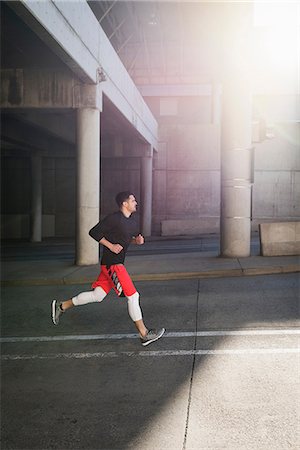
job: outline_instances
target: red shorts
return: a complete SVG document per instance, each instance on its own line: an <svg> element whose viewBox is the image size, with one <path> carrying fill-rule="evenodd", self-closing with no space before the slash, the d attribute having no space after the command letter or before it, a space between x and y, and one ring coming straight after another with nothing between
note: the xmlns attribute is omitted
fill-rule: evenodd
<svg viewBox="0 0 300 450"><path fill-rule="evenodd" d="M123 264L118 264L116 265L111 265L108 269L106 265L101 265L101 271L96 281L92 285L93 289L99 286L108 294L111 289L114 289L118 296L124 295L127 297L132 295L137 291L126 269Z"/></svg>

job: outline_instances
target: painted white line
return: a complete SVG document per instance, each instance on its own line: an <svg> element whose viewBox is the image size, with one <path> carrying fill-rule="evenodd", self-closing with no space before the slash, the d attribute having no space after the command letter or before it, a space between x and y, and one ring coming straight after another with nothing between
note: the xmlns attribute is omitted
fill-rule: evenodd
<svg viewBox="0 0 300 450"><path fill-rule="evenodd" d="M294 335L300 335L300 329L261 329L253 330L250 329L246 330L223 330L209 331L189 332L165 332L164 338L203 337L232 336L253 336ZM0 343L29 342L41 342L64 341L97 340L110 340L131 339L135 339L139 336L135 333L130 334L110 334L88 335L70 335L48 336L24 337L4 337L0 338Z"/></svg>
<svg viewBox="0 0 300 450"><path fill-rule="evenodd" d="M262 336L271 335L269 336L276 335L300 335L300 329L254 329L249 329L245 330L230 330L200 331L196 333L194 332L175 332L173 333L171 332L164 334L168 337L195 337L193 336L202 337L227 336Z"/></svg>
<svg viewBox="0 0 300 450"><path fill-rule="evenodd" d="M155 357L178 356L186 356L217 355L255 355L290 354L300 353L300 348L282 348L260 349L248 349L235 349L213 350L176 350L154 351L126 352L107 352L85 353L66 353L46 354L42 355L38 354L7 354L1 356L1 360L11 361L14 360L42 360L65 359L80 359L103 358L132 357Z"/></svg>
<svg viewBox="0 0 300 450"><path fill-rule="evenodd" d="M26 342L41 342L64 341L97 340L110 340L131 339L139 337L137 334L102 334L100 335L70 335L48 336L24 337L6 337L0 338L0 342L3 343Z"/></svg>

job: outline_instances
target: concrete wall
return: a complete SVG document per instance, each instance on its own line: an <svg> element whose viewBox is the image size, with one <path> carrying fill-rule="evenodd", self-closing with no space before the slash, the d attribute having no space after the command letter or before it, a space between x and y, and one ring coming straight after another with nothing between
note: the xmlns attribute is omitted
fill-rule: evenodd
<svg viewBox="0 0 300 450"><path fill-rule="evenodd" d="M277 123L272 130L273 137L255 145L255 173L253 193L253 227L256 231L259 223L264 222L278 222L296 220L300 220L300 123Z"/></svg>
<svg viewBox="0 0 300 450"><path fill-rule="evenodd" d="M75 158L56 157L58 158L44 157L42 165L42 237L75 237L75 191L76 175ZM30 236L31 206L31 165L29 156L17 157L2 157L1 171L2 193L1 235L1 239L21 239L28 240ZM139 202L140 196L140 158L134 157L103 157L101 167L101 217L116 210L115 196L117 192L128 189L134 191Z"/></svg>
<svg viewBox="0 0 300 450"><path fill-rule="evenodd" d="M220 198L220 134L219 125L210 123L215 115L211 112L212 99L202 94L202 96L184 97L156 97L146 98L160 125L159 132L160 146L154 162L154 189L153 218L154 232L158 234L193 234L219 232ZM255 166L255 182L253 194L253 230L257 230L257 224L262 218L267 220L275 217L285 220L299 215L299 184L298 180L299 168L299 145L298 126L295 121L294 124L277 125L274 139L266 139L261 143L254 143L256 157L254 162ZM296 112L290 113L290 109L282 99L277 99L275 116L273 96L267 99L260 97L254 99L254 104L269 122L280 117L287 121L298 116ZM219 120L213 120L216 124Z"/></svg>
<svg viewBox="0 0 300 450"><path fill-rule="evenodd" d="M118 209L115 200L116 193L126 190L131 190L135 194L138 201L140 200L140 162L139 158L114 157L110 158L102 158L101 167L101 209L100 213L102 217Z"/></svg>
<svg viewBox="0 0 300 450"><path fill-rule="evenodd" d="M43 163L43 236L69 237L75 236L75 158L44 158Z"/></svg>
<svg viewBox="0 0 300 450"><path fill-rule="evenodd" d="M43 204L42 219L42 237L73 237L75 234L75 158L56 158L44 157L42 167L42 200ZM1 174L2 186L1 193L2 197L1 234L1 239L29 239L30 235L31 207L31 166L29 156L17 157L15 156L2 158L1 167Z"/></svg>
<svg viewBox="0 0 300 450"><path fill-rule="evenodd" d="M176 234L195 234L219 231L220 201L220 146L219 125L211 124L211 101L210 96L188 97L157 97L145 98L159 123L159 145L158 152L154 157L153 190L153 234L171 235Z"/></svg>
<svg viewBox="0 0 300 450"><path fill-rule="evenodd" d="M159 123L159 150L154 159L153 210L153 233L165 235L211 233L219 232L220 200L220 130L218 125L211 123L212 112L210 96L202 96L196 97L146 97L146 100ZM296 97L290 96L290 107L286 107L286 99L259 96L254 98L254 105L265 118L267 124L266 135L262 133L263 141L252 143L255 149L252 224L253 231L258 231L258 222L300 220L300 123L296 120L299 112L291 107ZM268 127L274 122L272 129ZM279 122L280 116L284 122ZM274 100L276 105L274 110Z"/></svg>
<svg viewBox="0 0 300 450"><path fill-rule="evenodd" d="M30 176L31 167L29 158L21 156L1 159L1 238L29 238L30 220L30 197L31 193Z"/></svg>
<svg viewBox="0 0 300 450"><path fill-rule="evenodd" d="M219 127L210 123L200 123L199 116L209 118L209 108L206 108L206 115L191 115L195 123L179 123L177 117L161 116L159 152L154 154L153 168L153 235L195 234L219 232L220 198L220 164ZM300 125L296 123L276 124L273 130L274 137L255 144L255 172L253 194L253 230L258 230L258 223L300 220ZM43 218L42 223L43 237L73 237L75 233L74 215L75 201L75 158L45 157L43 161ZM30 222L31 170L29 156L25 156L2 157L1 177L2 183L2 213L1 220L2 238L17 238L28 239L30 234ZM129 142L122 146L111 142L102 142L101 183L101 216L105 215L116 209L114 198L117 191L130 188L135 192L139 201L140 193L140 158L133 152L131 157L125 156L132 147ZM160 100L154 97L151 101L157 109Z"/></svg>

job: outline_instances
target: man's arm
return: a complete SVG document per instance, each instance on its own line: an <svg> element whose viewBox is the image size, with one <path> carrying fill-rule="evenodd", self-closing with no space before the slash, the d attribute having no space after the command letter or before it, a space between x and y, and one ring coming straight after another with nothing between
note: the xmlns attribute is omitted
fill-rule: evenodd
<svg viewBox="0 0 300 450"><path fill-rule="evenodd" d="M97 224L89 231L89 235L98 242L109 249L111 251L116 254L119 254L123 249L123 247L119 244L114 244L107 240L104 236L107 230L113 226L112 217L113 216L107 216L105 219Z"/></svg>
<svg viewBox="0 0 300 450"><path fill-rule="evenodd" d="M104 235L103 222L100 222L94 226L89 232L89 235L98 242L102 239Z"/></svg>
<svg viewBox="0 0 300 450"><path fill-rule="evenodd" d="M102 241L101 240L106 234L114 225L114 216L110 215L105 217L102 221L98 222L94 227L90 229L89 234L90 236L98 242Z"/></svg>
<svg viewBox="0 0 300 450"><path fill-rule="evenodd" d="M119 254L123 249L123 247L119 244L114 244L109 241L104 237L101 239L100 239L99 243L103 245L109 249L111 251L116 254Z"/></svg>

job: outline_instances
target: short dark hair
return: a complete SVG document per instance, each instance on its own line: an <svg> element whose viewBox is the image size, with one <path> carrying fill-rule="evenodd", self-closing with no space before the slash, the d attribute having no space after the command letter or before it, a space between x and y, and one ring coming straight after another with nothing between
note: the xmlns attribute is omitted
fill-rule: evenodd
<svg viewBox="0 0 300 450"><path fill-rule="evenodd" d="M121 207L124 201L128 200L130 196L131 195L135 195L130 191L122 191L117 194L115 199L118 206Z"/></svg>

